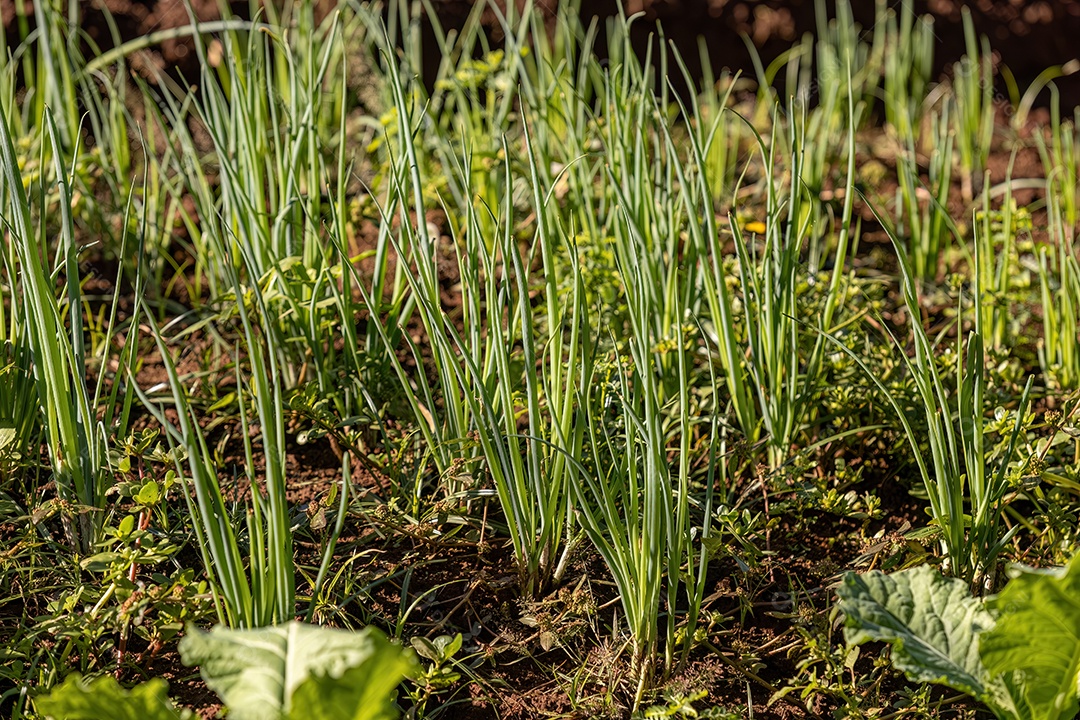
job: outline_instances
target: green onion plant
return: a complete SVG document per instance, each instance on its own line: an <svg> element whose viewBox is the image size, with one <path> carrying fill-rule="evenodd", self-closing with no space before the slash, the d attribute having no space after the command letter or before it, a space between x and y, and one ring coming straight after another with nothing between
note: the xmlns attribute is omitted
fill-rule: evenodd
<svg viewBox="0 0 1080 720"><path fill-rule="evenodd" d="M85 347L79 254L72 214L71 177L64 166L60 130L47 108L41 124L48 129L48 143L40 143L40 166L45 166L47 148L52 148L50 175L40 175L37 183L27 183L37 196L32 206L7 122L0 123L0 160L4 191L4 219L10 229L12 248L6 258L9 281L23 299L10 310L18 315L9 323L9 339L17 344L24 335L37 389L37 404L42 409L52 471L61 499L69 505L64 524L71 543L83 553L92 548L104 523L105 492L111 483L107 441L113 417L111 407L100 420L98 412L106 383L99 382L92 392L87 382L88 360ZM59 211L59 236L53 261L49 260L48 221L53 206ZM64 294L57 298L54 276L63 272ZM56 196L46 192L46 177L55 178ZM110 316L109 336L116 316ZM99 367L105 367L105 357L100 357Z"/></svg>
<svg viewBox="0 0 1080 720"><path fill-rule="evenodd" d="M874 213L890 235L898 256L905 305L911 321L914 356L910 359L897 339L890 335L916 388L917 403L914 411L925 424L924 436L899 400L860 358L833 336L829 339L859 364L890 402L899 419L912 450L929 500L932 524L939 534L944 568L950 575L964 579L978 592L993 592L997 579L997 559L1019 526L1003 532L1001 518L1010 483L1009 473L1032 386L1032 378L1028 379L1016 412L1016 421L1002 456L995 458L985 439L986 358L981 282L982 257L976 242L971 309L974 324L965 344L959 331L955 353L955 386L947 387L934 347L922 325L922 309L916 289L917 278L903 247L890 223L876 209ZM929 448L929 460L925 457L924 446Z"/></svg>
<svg viewBox="0 0 1080 720"><path fill-rule="evenodd" d="M970 203L973 198L973 184L986 166L993 138L994 116L994 72L988 40L984 37L978 42L970 12L967 8L961 8L965 39L966 55L953 66L952 93L951 99L955 146L958 151L961 187L964 200Z"/></svg>
<svg viewBox="0 0 1080 720"><path fill-rule="evenodd" d="M885 23L886 51L884 55L883 105L886 122L900 138L912 138L917 144L922 126L923 102L927 96L933 67L934 35L934 20L932 15L915 16L913 1L905 0L900 3L899 16L895 10L888 11Z"/></svg>
<svg viewBox="0 0 1080 720"><path fill-rule="evenodd" d="M917 157L915 136L909 132L902 136L906 146L902 155L897 158L897 193L898 214L897 233L908 238L907 250L916 278L933 283L938 278L943 258L947 256L951 237L957 228L948 215L948 195L952 179L952 159L953 137L949 131L948 106L939 116L932 112L930 123L932 152L927 156L927 182L922 181Z"/></svg>
<svg viewBox="0 0 1080 720"><path fill-rule="evenodd" d="M835 5L835 19L828 18L827 3L823 0L816 0L814 5L817 30L815 49L817 88L821 94L836 92L837 97L851 97L856 105L869 107L873 106L882 78L888 35L886 31L887 3L882 0L874 0L874 24L866 33L860 24L855 22L851 3L847 0L838 0Z"/></svg>
<svg viewBox="0 0 1080 720"><path fill-rule="evenodd" d="M1080 283L1080 264L1077 259L1065 211L1061 207L1062 202L1052 188L1052 180L1048 178L1047 205L1052 245L1038 247L1039 274L1043 332L1039 352L1040 363L1050 384L1066 389L1075 389L1080 381Z"/></svg>
<svg viewBox="0 0 1080 720"><path fill-rule="evenodd" d="M1049 143L1042 132L1036 132L1034 136L1046 176L1051 186L1048 190L1048 198L1052 195L1056 198L1061 214L1059 219L1063 222L1061 229L1074 238L1080 218L1080 141L1080 109L1074 109L1073 119L1063 119L1061 115L1060 94L1056 86L1051 82Z"/></svg>
<svg viewBox="0 0 1080 720"><path fill-rule="evenodd" d="M237 387L251 390L240 394L241 429L244 441L245 473L251 497L243 530L236 528L218 478L220 472L167 343L150 313L146 315L168 376L170 392L178 417L178 428L166 418L163 406L139 390L146 407L164 428L173 451L178 475L186 479L183 491L207 574L213 579L214 599L220 621L232 627L251 628L280 624L295 619L295 572L290 512L286 494L285 413L283 386L277 365L274 334L263 332L255 322L266 315L266 300L257 286L244 294L238 270L232 271L235 295L252 300L251 310L243 302L236 304L244 339L235 356ZM262 479L256 471L251 422L258 422L264 470ZM211 237L215 250L233 266L226 243ZM237 261L250 272L254 259L245 255ZM242 372L240 349L249 366L249 374Z"/></svg>

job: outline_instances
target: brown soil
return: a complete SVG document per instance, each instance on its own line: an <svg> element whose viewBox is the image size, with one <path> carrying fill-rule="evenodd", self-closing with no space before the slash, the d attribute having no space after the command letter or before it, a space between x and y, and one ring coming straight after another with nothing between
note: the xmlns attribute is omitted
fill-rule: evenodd
<svg viewBox="0 0 1080 720"><path fill-rule="evenodd" d="M626 0L626 15L644 14L633 26L633 42L640 53L658 29L679 48L693 77L700 77L699 35L705 38L714 71L723 68L754 74L751 58L742 37L749 37L766 65L805 33L816 31L815 0ZM988 36L1000 62L1010 69L1023 89L1043 70L1078 58L1074 39L1080 36L1080 0L1026 0L962 2L955 0L915 0L915 11L935 16L935 72L946 72L964 53L961 7L969 8L977 31ZM110 15L123 41L191 23L187 4L200 22L220 19L219 0L81 0L81 25L93 43L103 49L114 46L106 14ZM171 70L192 81L197 75L197 60L191 39L167 39L157 50L140 54L138 63L148 63L160 70ZM473 0L435 0L443 27L461 29L471 10ZM584 20L618 16L620 0L582 0L581 13ZM1056 80L1067 106L1080 101L1080 73ZM10 43L16 36L15 9L19 0L0 0L0 15ZM874 2L852 2L855 19L866 32L873 26ZM434 34L429 26L423 29L428 49L425 76L432 78L438 62ZM250 15L248 0L230 0L229 7L239 17ZM542 0L534 4L553 17L558 5L557 0ZM500 35L494 14L488 11L483 18L495 36ZM319 11L332 5L329 0L314 0ZM22 0L32 24L32 0ZM606 55L602 32L596 53ZM671 81L681 84L679 73L672 73ZM888 0L889 7L898 5L898 0Z"/></svg>

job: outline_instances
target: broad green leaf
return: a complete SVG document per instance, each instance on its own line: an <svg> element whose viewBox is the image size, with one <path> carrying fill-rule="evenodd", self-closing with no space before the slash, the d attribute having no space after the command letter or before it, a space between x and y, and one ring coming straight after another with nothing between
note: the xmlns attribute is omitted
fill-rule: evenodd
<svg viewBox="0 0 1080 720"><path fill-rule="evenodd" d="M158 483L154 480L150 480L142 486L135 499L139 503L143 505L153 505L157 503L160 497L160 491Z"/></svg>
<svg viewBox="0 0 1080 720"><path fill-rule="evenodd" d="M16 438L16 432L14 428L6 427L0 427L0 450L2 450L9 445L13 445Z"/></svg>
<svg viewBox="0 0 1080 720"><path fill-rule="evenodd" d="M392 701L394 689L403 677L412 673L414 658L372 627L359 632L331 629L291 622L280 626L249 630L234 630L219 626L209 633L191 628L179 646L185 665L198 665L206 684L222 698L234 720L272 720L304 717L313 720L380 720L397 717Z"/></svg>
<svg viewBox="0 0 1080 720"><path fill-rule="evenodd" d="M50 693L35 700L37 712L55 720L101 720L106 717L112 720L187 720L195 717L189 710L177 710L167 696L168 683L163 679L155 678L128 690L121 687L113 677L105 676L92 680L86 680L76 673L68 676L64 683L54 689Z"/></svg>
<svg viewBox="0 0 1080 720"><path fill-rule="evenodd" d="M993 619L980 600L973 598L964 582L943 577L935 568L926 565L890 575L875 571L862 575L847 572L838 591L841 609L846 615L845 637L851 646L870 641L881 641L893 645L893 664L915 681L943 684L985 701L991 697L989 676L980 659L976 639L978 633L993 626Z"/></svg>
<svg viewBox="0 0 1080 720"><path fill-rule="evenodd" d="M397 686L413 669L413 660L396 645L383 640L376 650L377 657L373 657L364 666L348 669L339 678L328 675L312 675L296 689L292 696L290 720L394 720L399 715L392 701Z"/></svg>
<svg viewBox="0 0 1080 720"><path fill-rule="evenodd" d="M1078 681L1080 677L1080 556L1076 556L1062 571L1025 571L1012 579L991 605L998 613L996 627L980 636L979 642L981 658L989 673L1013 673L1022 696L1036 720L1063 720L1074 717L1078 710Z"/></svg>

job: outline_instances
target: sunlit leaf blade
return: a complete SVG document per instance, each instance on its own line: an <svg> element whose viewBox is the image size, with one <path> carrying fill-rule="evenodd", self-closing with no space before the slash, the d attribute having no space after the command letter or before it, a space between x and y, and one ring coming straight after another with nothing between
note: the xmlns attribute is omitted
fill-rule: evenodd
<svg viewBox="0 0 1080 720"><path fill-rule="evenodd" d="M92 680L86 680L76 673L67 677L66 681L47 695L35 700L36 709L44 715L55 720L100 720L105 717L114 720L187 720L195 716L189 711L176 709L167 696L168 683L158 677L126 691L113 677L105 676Z"/></svg>
<svg viewBox="0 0 1080 720"><path fill-rule="evenodd" d="M922 566L889 576L876 571L861 575L847 572L837 592L841 600L840 607L847 617L844 637L853 645L871 641L887 642L893 646L893 664L916 681L943 684L983 700L988 697L989 676L980 659L976 639L978 633L993 626L993 619L980 600L973 598L964 582L943 577L934 567Z"/></svg>
<svg viewBox="0 0 1080 720"><path fill-rule="evenodd" d="M268 720L290 718L372 720L397 717L392 701L394 687L413 667L412 656L371 628L358 632L331 629L291 622L283 625L253 630L235 630L219 626L209 633L193 628L179 644L185 664L199 666L206 684L221 697L235 720Z"/></svg>
<svg viewBox="0 0 1080 720"><path fill-rule="evenodd" d="M396 646L384 641L375 650L375 654L362 666L349 669L339 676L313 674L297 688L292 697L290 720L303 720L307 718L330 720L392 720L398 717L398 712L392 701L395 689L404 676L410 673L413 666L411 659Z"/></svg>
<svg viewBox="0 0 1080 720"><path fill-rule="evenodd" d="M980 636L979 648L982 661L990 673L1015 673L1022 690L1022 698L1030 706L1033 718L1040 720L1060 720L1074 717L1078 709L1078 681L1080 677L1080 555L1060 571L1024 571L1012 580L991 604L999 613L996 627Z"/></svg>

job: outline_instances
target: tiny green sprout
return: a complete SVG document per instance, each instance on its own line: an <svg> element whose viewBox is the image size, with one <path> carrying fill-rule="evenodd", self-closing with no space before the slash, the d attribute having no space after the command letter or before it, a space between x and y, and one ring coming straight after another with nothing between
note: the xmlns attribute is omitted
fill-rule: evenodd
<svg viewBox="0 0 1080 720"><path fill-rule="evenodd" d="M416 707L415 717L422 717L426 706L431 697L452 686L460 680L461 676L452 666L454 656L460 651L463 643L463 636L459 633L453 636L441 635L432 640L422 637L413 637L410 642L416 653L426 660L430 662L416 678L416 689L408 692Z"/></svg>
<svg viewBox="0 0 1080 720"><path fill-rule="evenodd" d="M461 648L463 641L463 636L459 633L454 636L444 635L437 637L434 641L421 637L413 637L410 643L420 656L438 665L448 662Z"/></svg>
<svg viewBox="0 0 1080 720"><path fill-rule="evenodd" d="M861 496L862 505L864 509L862 512L866 519L879 519L882 515L882 504L880 498L875 495L872 491L868 491Z"/></svg>

